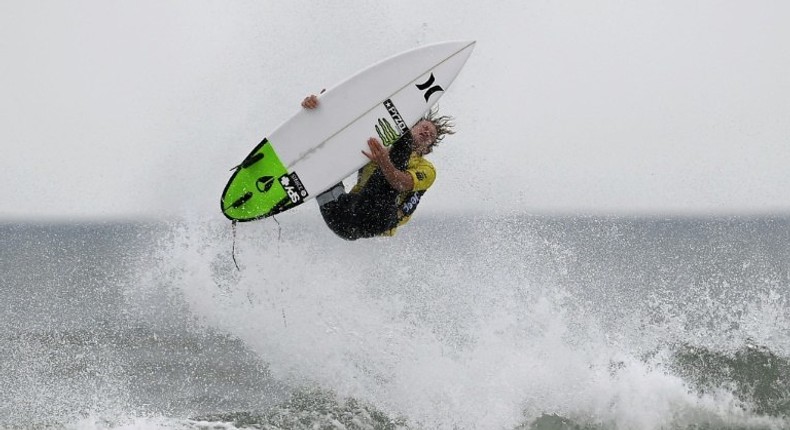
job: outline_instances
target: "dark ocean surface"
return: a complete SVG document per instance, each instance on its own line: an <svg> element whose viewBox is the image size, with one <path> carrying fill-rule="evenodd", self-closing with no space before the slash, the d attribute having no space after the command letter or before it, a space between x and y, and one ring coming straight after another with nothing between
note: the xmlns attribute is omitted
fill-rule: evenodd
<svg viewBox="0 0 790 430"><path fill-rule="evenodd" d="M0 428L337 429L790 429L790 217L650 218L580 217L438 218L418 217L393 238L346 242L335 237L313 217L298 216L238 225L234 265L230 224L218 221L194 220L171 223L0 224Z"/></svg>

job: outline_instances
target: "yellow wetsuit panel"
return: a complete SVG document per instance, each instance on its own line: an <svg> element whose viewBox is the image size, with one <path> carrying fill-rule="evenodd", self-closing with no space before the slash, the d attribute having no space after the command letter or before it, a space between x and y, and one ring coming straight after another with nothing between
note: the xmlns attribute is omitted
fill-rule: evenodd
<svg viewBox="0 0 790 430"><path fill-rule="evenodd" d="M436 178L436 171L432 163L423 157L413 153L410 158L407 167L406 172L412 176L414 187L412 191L403 192L398 195L397 204L399 208L399 219L398 226L384 233L384 235L390 236L394 235L397 228L409 221L422 195L426 191L431 187Z"/></svg>
<svg viewBox="0 0 790 430"><path fill-rule="evenodd" d="M405 171L412 176L414 187L411 191L407 191L399 193L396 203L399 209L398 213L399 219L397 227L387 231L381 235L392 236L398 227L408 222L422 194L434 183L436 176L436 171L432 163L423 157L413 152L410 157ZM376 163L370 162L359 170L357 182L350 192L353 193L358 193L364 188L368 180L375 171L377 167ZM409 208L404 212L405 207ZM407 205L410 201L411 205Z"/></svg>

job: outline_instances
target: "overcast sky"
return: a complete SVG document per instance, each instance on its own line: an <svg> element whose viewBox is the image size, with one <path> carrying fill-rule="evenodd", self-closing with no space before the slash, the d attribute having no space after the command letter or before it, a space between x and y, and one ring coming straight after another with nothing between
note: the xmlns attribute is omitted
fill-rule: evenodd
<svg viewBox="0 0 790 430"><path fill-rule="evenodd" d="M430 156L438 170L437 182L425 198L420 211L474 213L485 210L503 213L757 213L790 212L790 1L699 0L435 1L181 1L31 0L0 2L0 137L2 141L0 219L200 215L221 218L218 200L232 168L267 134L296 111L304 95L333 85L377 60L423 44L456 39L477 40L477 49L440 104L444 111L457 117L458 131ZM312 202L297 211L318 212Z"/></svg>

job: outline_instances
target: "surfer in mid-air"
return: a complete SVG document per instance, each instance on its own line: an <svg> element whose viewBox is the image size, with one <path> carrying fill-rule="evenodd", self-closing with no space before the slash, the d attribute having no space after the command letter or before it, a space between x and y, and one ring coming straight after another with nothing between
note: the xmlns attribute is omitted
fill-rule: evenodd
<svg viewBox="0 0 790 430"><path fill-rule="evenodd" d="M393 138L389 152L378 138L371 137L368 141L368 151L361 151L371 161L358 171L357 184L347 193L342 182L316 197L322 215L328 227L339 236L347 240L380 236L392 236L397 228L406 223L414 212L422 196L434 182L436 174L433 164L424 158L447 134L454 134L452 117L438 115L437 110L431 110L406 133L400 136L384 133L383 139L387 136ZM318 109L319 98L311 94L302 101L302 107L308 109Z"/></svg>

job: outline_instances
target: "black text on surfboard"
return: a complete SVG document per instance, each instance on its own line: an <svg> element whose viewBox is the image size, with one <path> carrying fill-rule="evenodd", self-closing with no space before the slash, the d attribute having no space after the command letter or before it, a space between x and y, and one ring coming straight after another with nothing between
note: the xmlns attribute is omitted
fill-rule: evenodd
<svg viewBox="0 0 790 430"><path fill-rule="evenodd" d="M433 85L435 81L435 78L432 72L427 81L421 84L417 84L416 86L420 91L425 91L424 96L426 103L428 102L431 96L436 92L441 91L443 92L444 90L441 86L437 85Z"/></svg>
<svg viewBox="0 0 790 430"><path fill-rule="evenodd" d="M388 112L393 120L396 124L402 133L408 132L408 126L402 118L400 113L394 104L391 99L387 99L383 103Z"/></svg>
<svg viewBox="0 0 790 430"><path fill-rule="evenodd" d="M279 181L294 205L301 204L308 194L301 181L295 172L280 177Z"/></svg>

